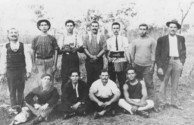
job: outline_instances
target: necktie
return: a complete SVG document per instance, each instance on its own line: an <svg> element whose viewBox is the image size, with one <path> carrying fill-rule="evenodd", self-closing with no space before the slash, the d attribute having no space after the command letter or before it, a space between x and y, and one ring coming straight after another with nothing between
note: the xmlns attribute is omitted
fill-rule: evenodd
<svg viewBox="0 0 194 125"><path fill-rule="evenodd" d="M118 44L117 35L116 38L116 49L118 52Z"/></svg>

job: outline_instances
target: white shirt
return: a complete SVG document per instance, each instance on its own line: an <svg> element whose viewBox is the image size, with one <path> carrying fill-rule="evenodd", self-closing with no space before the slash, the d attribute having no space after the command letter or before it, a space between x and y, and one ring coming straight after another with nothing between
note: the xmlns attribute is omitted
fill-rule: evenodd
<svg viewBox="0 0 194 125"><path fill-rule="evenodd" d="M174 57L179 57L178 49L177 40L177 36L176 35L174 36L170 36L169 34L169 56Z"/></svg>
<svg viewBox="0 0 194 125"><path fill-rule="evenodd" d="M67 35L65 34L59 38L58 43L58 44L60 48L60 49L65 45L70 45L72 47L79 47L83 45L83 42L81 36L77 35L79 34L74 33L73 35Z"/></svg>
<svg viewBox="0 0 194 125"><path fill-rule="evenodd" d="M74 90L75 88L76 94L77 99L79 97L78 88L78 82L77 84L73 84L72 82L73 88Z"/></svg>
<svg viewBox="0 0 194 125"><path fill-rule="evenodd" d="M97 80L94 82L90 88L90 93L94 93L97 97L103 98L107 98L113 95L114 94L120 94L120 91L117 86L116 83L109 79L107 84L105 85L104 86L101 80L102 79L100 79L98 80Z"/></svg>
<svg viewBox="0 0 194 125"><path fill-rule="evenodd" d="M2 49L1 54L1 61L0 65L1 63L1 69L0 67L1 71L0 69L0 74L5 74L7 70L7 51L6 44L5 44ZM26 66L26 70L27 72L31 72L32 68L32 60L29 49L31 48L29 47L25 44L23 44L24 46L24 53ZM10 42L10 46L13 51L15 50L16 52L19 48L19 41L15 43L14 42Z"/></svg>
<svg viewBox="0 0 194 125"><path fill-rule="evenodd" d="M126 51L129 46L129 44L127 38L123 36L118 35L117 38L118 46L118 50L116 50L116 36L113 36L108 39L107 40L107 50L115 52L124 51L125 53L125 57L123 58L118 58L114 59L113 63L114 62L126 62L127 61L126 56Z"/></svg>

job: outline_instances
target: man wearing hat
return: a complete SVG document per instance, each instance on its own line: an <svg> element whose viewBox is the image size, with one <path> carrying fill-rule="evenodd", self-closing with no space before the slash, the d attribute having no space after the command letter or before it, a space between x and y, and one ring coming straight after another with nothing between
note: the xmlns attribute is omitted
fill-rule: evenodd
<svg viewBox="0 0 194 125"><path fill-rule="evenodd" d="M171 78L171 106L175 108L180 109L182 108L179 103L177 99L178 82L182 72L186 57L186 52L185 39L183 36L177 35L177 32L180 28L181 30L181 25L179 24L177 20L173 20L166 23L167 27L168 25L169 34L161 37L157 40L156 55L157 73L162 82L160 86L160 92L161 108L163 108L165 106L166 102L166 91L169 78Z"/></svg>
<svg viewBox="0 0 194 125"><path fill-rule="evenodd" d="M33 121L33 124L35 124L47 119L49 115L52 111L53 109L56 105L58 101L59 97L58 91L57 90L53 85L52 79L53 77L49 74L43 74L41 77L41 82L40 86L39 86L35 88L29 93L28 93L26 97L25 96L26 105L36 117Z"/></svg>
<svg viewBox="0 0 194 125"><path fill-rule="evenodd" d="M5 76L7 77L7 81L10 94L10 100L12 109L13 108L17 105L22 106L23 104L23 94L25 86L25 81L26 77L30 77L32 66L32 62L30 54L28 50L27 46L18 40L19 35L19 31L15 28L12 28L8 30L8 41L2 49L1 62L1 68L0 73L2 77L0 78L5 78ZM13 111L15 110L11 110L9 111Z"/></svg>
<svg viewBox="0 0 194 125"><path fill-rule="evenodd" d="M39 20L37 23L37 27L41 32L41 34L34 38L32 42L32 47L31 45L33 52L33 70L37 75L34 77L40 78L40 77L43 73L47 73L51 74L55 72L57 64L57 54L58 49L57 40L52 36L48 34L48 30L50 29L51 25L49 21L47 20Z"/></svg>

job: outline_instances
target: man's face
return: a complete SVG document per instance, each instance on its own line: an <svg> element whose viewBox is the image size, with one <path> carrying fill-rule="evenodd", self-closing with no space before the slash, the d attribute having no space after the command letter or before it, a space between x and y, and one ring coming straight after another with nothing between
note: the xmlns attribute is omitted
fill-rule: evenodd
<svg viewBox="0 0 194 125"><path fill-rule="evenodd" d="M47 89L51 87L52 85L51 79L50 76L46 76L42 78L41 81L41 82L43 89Z"/></svg>
<svg viewBox="0 0 194 125"><path fill-rule="evenodd" d="M73 33L74 26L73 23L69 22L71 23L67 23L66 26L66 28L68 33Z"/></svg>
<svg viewBox="0 0 194 125"><path fill-rule="evenodd" d="M49 29L49 25L45 22L41 22L39 28L43 33L46 33Z"/></svg>
<svg viewBox="0 0 194 125"><path fill-rule="evenodd" d="M108 72L102 72L100 76L100 78L102 81L102 83L107 83L108 82L108 78L109 78Z"/></svg>
<svg viewBox="0 0 194 125"><path fill-rule="evenodd" d="M139 33L141 37L145 37L147 33L147 27L145 26L140 26L139 29Z"/></svg>
<svg viewBox="0 0 194 125"><path fill-rule="evenodd" d="M91 29L93 34L97 34L98 33L99 25L98 23L92 23L91 25Z"/></svg>
<svg viewBox="0 0 194 125"><path fill-rule="evenodd" d="M176 24L171 23L170 25L169 23L169 31L170 35L176 35L176 33L178 30L178 28Z"/></svg>
<svg viewBox="0 0 194 125"><path fill-rule="evenodd" d="M77 83L79 79L79 76L77 72L73 72L70 77L70 78L73 83Z"/></svg>
<svg viewBox="0 0 194 125"><path fill-rule="evenodd" d="M114 34L114 35L118 35L120 30L120 26L118 25L114 25L112 26L112 30Z"/></svg>
<svg viewBox="0 0 194 125"><path fill-rule="evenodd" d="M8 39L11 41L17 41L19 36L19 34L17 30L13 28L14 29L10 29L8 32Z"/></svg>
<svg viewBox="0 0 194 125"><path fill-rule="evenodd" d="M135 80L136 76L136 74L134 70L128 70L127 72L127 76L128 80L132 81Z"/></svg>

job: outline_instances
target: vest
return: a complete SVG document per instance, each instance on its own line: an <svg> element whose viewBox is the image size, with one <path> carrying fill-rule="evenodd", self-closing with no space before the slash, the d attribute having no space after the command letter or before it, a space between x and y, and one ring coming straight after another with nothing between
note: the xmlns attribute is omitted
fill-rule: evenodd
<svg viewBox="0 0 194 125"><path fill-rule="evenodd" d="M10 70L14 70L25 69L26 64L25 62L24 47L23 43L20 43L18 51L14 52L11 48L11 47L9 42L7 45L6 43L7 53L7 69Z"/></svg>
<svg viewBox="0 0 194 125"><path fill-rule="evenodd" d="M129 83L127 83L128 87L129 98L134 99L141 99L142 97L142 86L139 80L138 79L138 83L136 85L132 85Z"/></svg>

